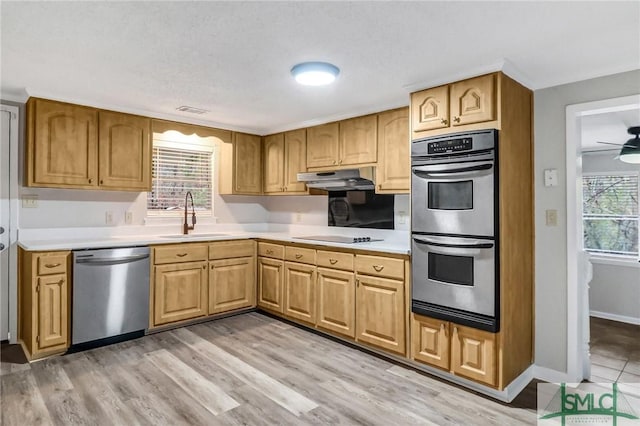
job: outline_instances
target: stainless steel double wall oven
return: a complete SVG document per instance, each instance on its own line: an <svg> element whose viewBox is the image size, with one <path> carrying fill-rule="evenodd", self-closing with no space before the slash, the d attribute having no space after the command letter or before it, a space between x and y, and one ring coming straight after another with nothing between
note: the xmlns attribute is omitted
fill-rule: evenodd
<svg viewBox="0 0 640 426"><path fill-rule="evenodd" d="M498 130L484 130L422 139L413 142L411 151L412 161L411 190L412 206L412 311L421 314L495 332L499 330L498 184Z"/></svg>

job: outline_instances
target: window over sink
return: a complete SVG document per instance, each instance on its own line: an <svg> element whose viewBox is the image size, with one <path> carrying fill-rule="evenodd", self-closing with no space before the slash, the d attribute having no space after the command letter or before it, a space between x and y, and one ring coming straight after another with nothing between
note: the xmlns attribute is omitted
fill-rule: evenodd
<svg viewBox="0 0 640 426"><path fill-rule="evenodd" d="M607 174L584 174L583 179L583 240L585 249L593 254L633 258L637 258L639 254L640 237L639 232L639 194L640 194L638 173L611 173Z"/></svg>
<svg viewBox="0 0 640 426"><path fill-rule="evenodd" d="M192 192L195 209L198 215L207 216L213 216L213 188L215 145L214 139L210 137L200 137L196 135L187 136L177 131L168 131L163 133L154 133L152 159L152 186L151 191L147 193L147 216L177 216L182 215L184 211L185 195L188 190Z"/></svg>

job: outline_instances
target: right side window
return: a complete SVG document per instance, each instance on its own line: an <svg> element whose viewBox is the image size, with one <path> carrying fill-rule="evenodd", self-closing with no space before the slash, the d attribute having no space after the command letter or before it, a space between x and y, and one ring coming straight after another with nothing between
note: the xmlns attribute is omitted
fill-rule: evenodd
<svg viewBox="0 0 640 426"><path fill-rule="evenodd" d="M629 257L639 257L639 183L638 174L621 174L607 174L583 175L583 215L584 249L592 253Z"/></svg>

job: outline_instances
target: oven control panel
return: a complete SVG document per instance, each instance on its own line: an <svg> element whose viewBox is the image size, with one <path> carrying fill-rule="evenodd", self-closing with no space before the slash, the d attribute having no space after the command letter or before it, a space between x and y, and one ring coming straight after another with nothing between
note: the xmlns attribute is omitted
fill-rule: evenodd
<svg viewBox="0 0 640 426"><path fill-rule="evenodd" d="M472 150L472 137L464 137L462 138L450 139L439 141L429 142L427 145L427 152L429 155L451 153L455 152L468 151Z"/></svg>

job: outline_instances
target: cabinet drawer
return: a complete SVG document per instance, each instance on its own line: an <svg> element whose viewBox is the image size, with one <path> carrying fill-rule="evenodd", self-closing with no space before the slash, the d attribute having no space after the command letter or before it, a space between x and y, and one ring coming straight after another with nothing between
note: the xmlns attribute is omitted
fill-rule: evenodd
<svg viewBox="0 0 640 426"><path fill-rule="evenodd" d="M404 260L377 256L356 255L356 271L363 274L403 279L404 277Z"/></svg>
<svg viewBox="0 0 640 426"><path fill-rule="evenodd" d="M316 251L313 249L295 247L289 246L285 246L285 260L295 262L311 264L316 264Z"/></svg>
<svg viewBox="0 0 640 426"><path fill-rule="evenodd" d="M62 274L66 273L67 269L67 260L68 254L65 253L61 254L44 255L38 256L37 265L37 270L38 275L43 275Z"/></svg>
<svg viewBox="0 0 640 426"><path fill-rule="evenodd" d="M251 240L235 240L233 241L226 241L213 243L209 245L209 259L211 260L255 256L255 241Z"/></svg>
<svg viewBox="0 0 640 426"><path fill-rule="evenodd" d="M183 245L175 245L156 247L154 249L154 264L163 264L207 260L207 251L208 247L205 245L197 245L185 244Z"/></svg>
<svg viewBox="0 0 640 426"><path fill-rule="evenodd" d="M354 271L354 255L350 253L334 252L318 250L317 253L317 265L329 268L346 270L350 271Z"/></svg>
<svg viewBox="0 0 640 426"><path fill-rule="evenodd" d="M284 259L284 246L280 245L262 242L258 242L258 252L259 256L275 258L280 259Z"/></svg>

